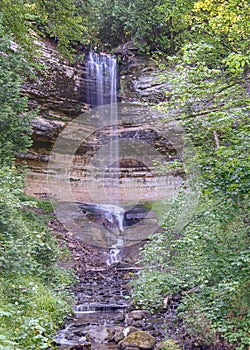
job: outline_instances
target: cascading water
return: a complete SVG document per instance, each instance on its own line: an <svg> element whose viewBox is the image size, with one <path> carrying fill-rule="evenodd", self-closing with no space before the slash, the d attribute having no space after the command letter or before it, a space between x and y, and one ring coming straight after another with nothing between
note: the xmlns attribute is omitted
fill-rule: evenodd
<svg viewBox="0 0 250 350"><path fill-rule="evenodd" d="M110 205L99 205L105 212L110 211L111 218L115 218L119 231L123 232L124 209L119 206L120 202L119 183L119 155L118 132L117 98L117 66L115 57L105 54L90 52L87 59L86 69L87 79L87 101L91 108L98 107L104 105L110 105L109 114L103 108L101 117L104 118L109 126L110 141L103 154L103 158L106 159L106 165L105 174L102 180L108 179L111 190L107 197ZM112 248L107 262L109 265L118 261L114 256L114 250L123 245L123 241L121 237L118 237L116 243ZM116 251L116 256L118 257L120 251Z"/></svg>
<svg viewBox="0 0 250 350"><path fill-rule="evenodd" d="M87 101L91 108L108 104L112 104L117 102L117 69L116 58L109 55L90 52L87 59L86 69L87 77ZM117 123L117 119L113 121Z"/></svg>
<svg viewBox="0 0 250 350"><path fill-rule="evenodd" d="M114 264L119 263L121 260L120 253L120 249L118 248L114 248L110 249L110 251L109 256L107 260L107 265L110 266Z"/></svg>

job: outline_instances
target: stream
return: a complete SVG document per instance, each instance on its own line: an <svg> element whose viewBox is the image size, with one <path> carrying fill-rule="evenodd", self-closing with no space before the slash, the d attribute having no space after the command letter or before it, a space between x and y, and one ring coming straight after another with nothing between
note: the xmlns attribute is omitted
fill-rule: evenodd
<svg viewBox="0 0 250 350"><path fill-rule="evenodd" d="M139 330L147 331L158 340L162 339L166 334L165 318L163 314L151 315L147 310L133 310L131 305L130 286L129 284L137 271L137 268L121 263L114 263L110 267L104 268L97 268L84 271L80 277L80 282L72 288L76 301L73 317L67 320L63 329L57 335L55 339L59 345L58 350L103 349L118 349L118 343L130 333Z"/></svg>

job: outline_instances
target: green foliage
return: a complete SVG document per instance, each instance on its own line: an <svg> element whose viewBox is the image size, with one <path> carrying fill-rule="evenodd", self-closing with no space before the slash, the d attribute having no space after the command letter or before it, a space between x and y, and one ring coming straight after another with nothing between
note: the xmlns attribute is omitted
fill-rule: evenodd
<svg viewBox="0 0 250 350"><path fill-rule="evenodd" d="M0 287L0 315L1 321L0 332L2 336L0 340L0 346L15 346L15 349L44 349L51 346L56 329L65 315L71 311L69 297L65 292L65 287L73 281L69 274L57 267L57 262L60 252L55 241L42 221L32 211L27 209L27 201L23 202L20 198L22 181L22 177L12 169L4 167L0 171ZM25 203L26 209L22 208Z"/></svg>
<svg viewBox="0 0 250 350"><path fill-rule="evenodd" d="M36 0L34 1L26 1L26 10L29 14L30 20L31 18L32 27L36 32L39 31L39 33L54 38L58 45L59 50L65 55L69 57L73 51L73 46L79 43L88 43L89 39L87 29L88 17L87 19L88 1L84 1L84 7L81 2L72 0L60 0L52 3L50 0Z"/></svg>
<svg viewBox="0 0 250 350"><path fill-rule="evenodd" d="M210 343L215 341L214 332L218 331L231 342L243 347L249 345L250 340L249 331L249 318L250 314L249 293L250 257L248 227L245 221L245 213L236 209L231 202L223 202L219 203L213 200L209 200L205 197L201 199L198 207L191 217L187 221L187 214L181 211L183 204L182 194L171 204L163 226L165 230L164 234L154 235L149 243L143 251L143 260L145 267L134 284L134 299L138 304L156 309L163 307L163 301L166 296L171 300L171 296L180 292L183 298L179 308L180 317L184 318L190 329L189 333L202 343ZM210 333L206 330L210 322ZM204 322L200 322L203 317ZM180 224L182 221L187 223Z"/></svg>
<svg viewBox="0 0 250 350"><path fill-rule="evenodd" d="M249 59L249 44L250 22L249 5L248 1L237 0L221 1L212 0L202 1L199 0L194 3L193 11L190 19L195 28L197 37L201 37L210 43L217 46L218 50L223 50L233 55L244 57Z"/></svg>
<svg viewBox="0 0 250 350"><path fill-rule="evenodd" d="M250 98L247 89L248 81L245 76L244 72L237 74L237 78L231 76L230 72L223 63L224 59L216 58L217 51L214 47L205 43L199 43L184 46L182 58L172 58L175 63L175 70L173 74L168 75L168 80L172 86L172 91L167 93L168 101L163 103L162 108L171 115L180 119L188 135L196 148L196 161L200 166L202 174L202 185L205 192L209 194L226 195L235 201L246 200L250 172L249 163L249 127L248 118Z"/></svg>
<svg viewBox="0 0 250 350"><path fill-rule="evenodd" d="M195 36L196 40L205 39L208 44L214 45L220 54L230 53L230 56L224 60L232 72L239 69L244 70L246 65L249 64L249 10L247 1L231 0L226 3L213 0L205 1L191 1L179 0L174 2L169 0L158 0L152 1L146 0L124 1L114 0L102 1L90 0L89 12L87 16L90 20L88 26L88 30L91 35L92 46L97 47L103 50L109 50L122 44L132 39L140 53L149 53L155 51L161 51L170 54L174 54L182 47L184 43L193 42L192 38Z"/></svg>
<svg viewBox="0 0 250 350"><path fill-rule="evenodd" d="M1 289L0 293L1 297L0 307L1 313L1 334L4 334L5 339L0 340L0 345L5 345L7 338L10 343L15 344L15 349L46 349L53 344L52 334L55 334L57 324L59 324L63 315L70 312L68 301L68 297L62 293L56 293L51 290L51 287L47 287L34 277L18 277L12 280L1 279ZM6 293L6 287L10 293Z"/></svg>
<svg viewBox="0 0 250 350"><path fill-rule="evenodd" d="M249 190L250 186L249 125L249 7L245 1L230 0L226 2L208 1L195 1L193 9L187 16L187 21L192 25L191 42L182 46L178 56L167 56L168 73L162 76L162 80L167 80L171 87L166 93L166 101L158 107L168 115L169 119L177 119L185 129L187 137L191 140L195 151L192 161L198 170L196 180L200 186L201 194L197 207L184 205L188 198L182 190L174 200L162 202L162 209L157 211L161 213L164 233L154 235L142 253L142 261L145 266L134 283L134 298L136 303L154 309L163 308L163 300L167 297L169 301L176 294L182 296L177 315L184 321L186 330L198 346L214 346L218 341L218 335L227 340L234 349L249 349L250 341L250 310L249 277L250 271L249 228Z"/></svg>
<svg viewBox="0 0 250 350"><path fill-rule="evenodd" d="M111 1L102 0L98 1L94 0L91 0L93 10L91 15L92 17L92 31L94 35L92 37L92 46L99 46L101 50L109 50L123 43L124 43L130 39L130 32L126 28L126 23L130 15L129 8L130 4L130 0L121 1L117 0Z"/></svg>
<svg viewBox="0 0 250 350"><path fill-rule="evenodd" d="M148 53L155 50L162 50L163 52L174 53L181 45L188 35L188 24L186 21L185 16L192 7L192 2L179 0L173 4L173 2L168 0L146 1L139 0L133 1L127 0L122 2L118 0L112 1L100 1L92 0L93 6L95 10L94 22L96 37L97 41L93 43L98 45L102 48L109 49L123 44L127 41L132 40L136 45L138 49L141 53Z"/></svg>
<svg viewBox="0 0 250 350"><path fill-rule="evenodd" d="M192 7L193 1L186 1L180 0L173 2L168 0L148 1L137 0L130 3L131 16L129 18L127 25L132 35L132 39L137 44L140 51L144 50L145 52L160 51L166 52L170 54L174 54L177 51L188 35L188 24L186 21L185 17Z"/></svg>
<svg viewBox="0 0 250 350"><path fill-rule="evenodd" d="M30 120L35 114L28 112L27 99L20 97L20 89L23 76L29 73L29 68L20 49L16 51L11 48L10 36L6 33L6 29L1 23L0 28L1 35L0 44L0 161L1 168L0 173L0 335L0 349L14 349L18 350L27 349L44 349L51 346L56 329L65 315L71 311L69 297L64 291L66 287L72 280L71 276L57 267L57 261L61 254L54 239L42 221L28 207L34 205L24 197L22 192L23 180L21 173L16 171L12 164L17 152L25 152L31 144L30 133L31 133ZM49 209L47 204L42 207ZM42 206L38 202L36 206Z"/></svg>
<svg viewBox="0 0 250 350"><path fill-rule="evenodd" d="M34 44L33 37L37 34L48 37L57 42L59 48L64 55L71 59L73 58L74 48L79 44L84 45L89 48L97 48L106 51L132 40L140 52L147 53L158 50L170 54L176 53L185 42L192 40L192 36L199 38L206 38L207 42L214 45L222 52L230 51L231 55L226 62L231 70L243 69L249 60L249 12L247 1L231 0L226 3L213 0L204 1L168 0L137 0L133 1L105 0L59 0L54 3L48 0L1 0L1 8L4 26L7 33L11 33L16 41L31 52Z"/></svg>
<svg viewBox="0 0 250 350"><path fill-rule="evenodd" d="M44 214L49 214L53 213L53 205L51 201L42 199L35 198L28 195L24 193L20 193L19 198L23 204L24 205L28 207L37 208L41 209Z"/></svg>
<svg viewBox="0 0 250 350"><path fill-rule="evenodd" d="M20 88L22 80L19 73L26 68L25 64L20 53L14 52L10 49L10 41L8 37L3 35L0 39L0 121L0 164L10 164L13 160L17 152L24 152L31 143L30 137L31 129L29 122L34 113L28 112L27 105L27 99L20 97ZM0 33L3 34L2 28L0 23Z"/></svg>
<svg viewBox="0 0 250 350"><path fill-rule="evenodd" d="M80 43L88 44L90 39L87 29L88 25L88 16L89 8L88 1L84 1L84 5L81 1L65 0L59 0L54 3L48 0L18 0L14 1L8 0L1 0L1 11L5 33L11 34L14 40L18 42L28 52L30 57L35 57L34 46L35 48L34 39L38 34L41 36L50 37L58 43L59 50L71 60L74 52L73 47Z"/></svg>

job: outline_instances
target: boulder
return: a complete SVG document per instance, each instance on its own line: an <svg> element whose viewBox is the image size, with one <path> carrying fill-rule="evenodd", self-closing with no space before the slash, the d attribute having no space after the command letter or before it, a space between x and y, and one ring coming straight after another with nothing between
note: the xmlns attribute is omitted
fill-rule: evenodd
<svg viewBox="0 0 250 350"><path fill-rule="evenodd" d="M115 342L118 343L125 338L124 331L123 327L116 327L114 337Z"/></svg>
<svg viewBox="0 0 250 350"><path fill-rule="evenodd" d="M144 311L142 310L135 310L131 312L131 316L133 319L134 320L140 320L144 318Z"/></svg>
<svg viewBox="0 0 250 350"><path fill-rule="evenodd" d="M87 333L87 338L92 342L101 344L112 340L114 335L114 330L106 327L104 326L92 325L94 326L90 326L85 329Z"/></svg>
<svg viewBox="0 0 250 350"><path fill-rule="evenodd" d="M139 328L139 329L144 327L145 325L145 321L146 320L143 319L139 320L133 321L132 325L135 327Z"/></svg>
<svg viewBox="0 0 250 350"><path fill-rule="evenodd" d="M149 333L142 331L138 331L131 333L119 343L119 348L123 350L123 349L127 349L132 347L136 347L140 349L147 350L153 349L156 343L156 339Z"/></svg>
<svg viewBox="0 0 250 350"><path fill-rule="evenodd" d="M134 332L138 331L138 329L134 327L130 326L125 328L121 327L116 327L115 332L114 339L116 343L117 341L117 343L122 340L130 334Z"/></svg>

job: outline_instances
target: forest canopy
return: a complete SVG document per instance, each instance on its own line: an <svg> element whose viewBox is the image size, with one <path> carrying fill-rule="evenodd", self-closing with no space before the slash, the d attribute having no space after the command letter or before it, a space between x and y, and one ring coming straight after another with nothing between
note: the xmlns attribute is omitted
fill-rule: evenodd
<svg viewBox="0 0 250 350"><path fill-rule="evenodd" d="M54 2L47 0L1 0L2 23L6 31L12 35L14 39L23 44L29 44L34 33L51 38L56 41L64 54L69 54L77 44L85 45L88 49L96 47L108 51L132 39L140 52L148 53L154 51L160 51L170 54L174 54L180 50L183 44L195 40L204 39L217 45L219 50L232 51L236 54L245 55L249 54L249 5L247 1L232 0L228 1L209 0L205 1L163 0L145 1L139 0L132 1L128 0L58 0Z"/></svg>

